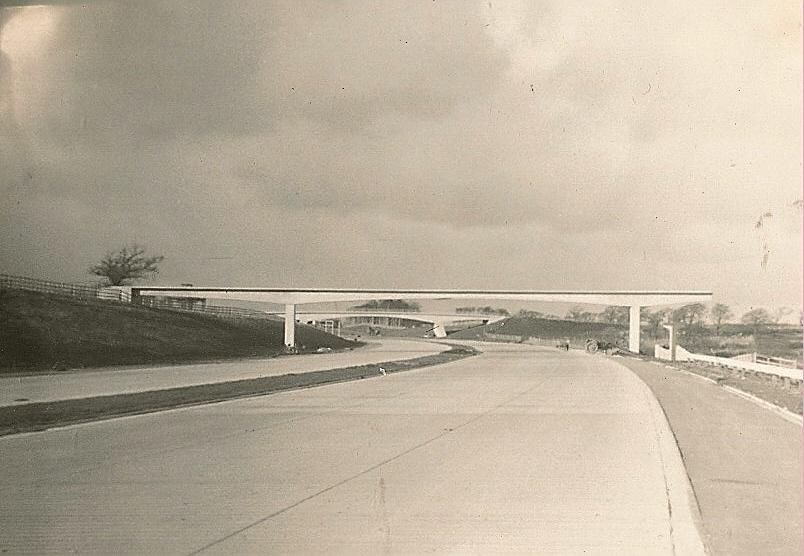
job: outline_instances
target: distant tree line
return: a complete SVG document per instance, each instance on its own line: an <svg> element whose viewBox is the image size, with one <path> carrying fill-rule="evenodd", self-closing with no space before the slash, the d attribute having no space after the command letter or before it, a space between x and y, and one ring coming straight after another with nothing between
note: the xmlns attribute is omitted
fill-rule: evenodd
<svg viewBox="0 0 804 556"><path fill-rule="evenodd" d="M399 299L385 299L381 300L371 300L363 304L354 306L354 308L359 309L386 310L416 311L420 311L420 305L415 302Z"/></svg>
<svg viewBox="0 0 804 556"><path fill-rule="evenodd" d="M721 303L716 303L708 308L703 304L696 303L682 306L674 310L668 309L660 309L654 312L642 310L642 324L648 326L652 336L656 337L661 331L661 325L673 321L681 336L685 336L707 332L714 332L715 336L720 336L725 325L735 323L735 315L728 305ZM755 334L771 326L779 326L785 317L791 314L792 310L786 307L781 307L771 312L763 308L754 308L744 313L737 322L747 327Z"/></svg>
<svg viewBox="0 0 804 556"><path fill-rule="evenodd" d="M549 313L545 313L538 311L533 311L524 309L520 309L517 314L517 316L527 318L538 318L552 320L561 320L561 317L557 315Z"/></svg>
<svg viewBox="0 0 804 556"><path fill-rule="evenodd" d="M483 307L460 307L456 308L456 313L462 313L485 314L491 315L510 316L510 314L508 310L504 308L496 308L489 306Z"/></svg>
<svg viewBox="0 0 804 556"><path fill-rule="evenodd" d="M641 326L648 329L649 333L655 337L662 333L662 325L674 322L681 334L696 332L710 324L717 336L721 334L724 325L734 321L735 316L730 307L722 303L715 303L709 308L700 302L682 306L675 309L661 308L653 311L643 308L641 312ZM629 307L617 306L607 306L603 311L597 312L589 311L577 305L566 312L564 319L579 322L599 322L617 325L627 325L629 321ZM754 308L742 315L739 322L750 327L755 331L767 326L780 324L784 318L793 312L790 308L780 307L772 313L763 308ZM536 312L521 311L519 314L542 315Z"/></svg>
<svg viewBox="0 0 804 556"><path fill-rule="evenodd" d="M578 306L570 309L565 315L564 319L579 322L596 322L620 325L627 324L629 320L629 308L621 306L607 306L602 312L596 312L588 311Z"/></svg>

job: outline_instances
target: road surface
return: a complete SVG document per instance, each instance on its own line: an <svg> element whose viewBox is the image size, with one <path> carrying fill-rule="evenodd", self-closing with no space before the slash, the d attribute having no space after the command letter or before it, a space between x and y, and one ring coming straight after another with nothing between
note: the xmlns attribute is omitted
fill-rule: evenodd
<svg viewBox="0 0 804 556"><path fill-rule="evenodd" d="M701 551L683 466L656 401L636 375L609 359L530 346L483 346L487 353L448 364L353 382L0 438L3 472L0 476L0 551L41 553L274 554L500 554L695 554Z"/></svg>
<svg viewBox="0 0 804 556"><path fill-rule="evenodd" d="M651 363L631 359L623 361L649 384L660 400L674 431L700 506L705 537L712 554L733 556L776 555L800 556L802 552L802 464L801 425L789 422L774 412L737 396L704 379Z"/></svg>
<svg viewBox="0 0 804 556"><path fill-rule="evenodd" d="M412 340L383 339L351 351L269 358L257 358L232 361L165 366L117 367L40 375L0 378L0 407L35 402L42 402L154 390L288 374L323 370L431 355L449 349L448 346L429 342Z"/></svg>

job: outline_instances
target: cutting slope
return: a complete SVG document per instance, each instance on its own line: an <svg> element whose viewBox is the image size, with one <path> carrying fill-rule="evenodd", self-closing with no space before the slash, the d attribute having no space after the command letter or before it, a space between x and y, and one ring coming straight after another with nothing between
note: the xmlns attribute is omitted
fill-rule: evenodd
<svg viewBox="0 0 804 556"><path fill-rule="evenodd" d="M485 333L502 334L539 338L569 338L580 342L591 337L613 341L619 338L624 338L627 329L625 326L606 323L594 323L540 318L525 316L513 316L502 321L484 326L467 329L450 334L450 337L466 339L481 339Z"/></svg>
<svg viewBox="0 0 804 556"><path fill-rule="evenodd" d="M0 372L28 370L41 370L126 364L167 363L257 355L271 355L281 350L283 343L283 323L279 321L256 319L225 320L212 316L147 308L97 300L77 299L17 290L0 290ZM356 344L307 326L298 326L297 342L309 351L320 347L345 348Z"/></svg>

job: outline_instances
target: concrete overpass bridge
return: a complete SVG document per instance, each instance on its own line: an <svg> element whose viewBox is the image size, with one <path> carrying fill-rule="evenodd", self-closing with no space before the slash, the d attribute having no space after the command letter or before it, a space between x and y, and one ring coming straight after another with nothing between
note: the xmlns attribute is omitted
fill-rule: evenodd
<svg viewBox="0 0 804 556"><path fill-rule="evenodd" d="M308 288L278 288L167 286L131 286L132 301L141 296L198 297L266 302L285 305L284 344L290 348L295 347L295 329L297 305L308 303L344 302L386 299L437 300L449 299L464 300L499 300L529 302L562 302L601 305L624 306L629 308L629 351L639 352L640 334L640 309L643 307L711 302L712 293L707 291L612 291L542 290L454 290L346 289Z"/></svg>
<svg viewBox="0 0 804 556"><path fill-rule="evenodd" d="M366 310L351 310L347 311L296 311L296 320L301 322L335 320L339 320L347 318L368 317L379 317L396 318L433 324L432 330L436 337L446 337L446 326L455 323L469 321L479 321L485 324L493 323L505 319L507 315L495 315L476 313L443 313L400 311ZM280 312L274 312L270 314L281 315L285 314Z"/></svg>

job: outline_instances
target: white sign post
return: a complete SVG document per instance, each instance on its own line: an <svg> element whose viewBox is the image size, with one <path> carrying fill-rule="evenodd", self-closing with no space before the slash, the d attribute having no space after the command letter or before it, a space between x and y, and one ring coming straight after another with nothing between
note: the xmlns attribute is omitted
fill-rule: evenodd
<svg viewBox="0 0 804 556"><path fill-rule="evenodd" d="M673 323L669 325L662 325L669 333L669 342L671 361L676 361L676 340L674 327Z"/></svg>

